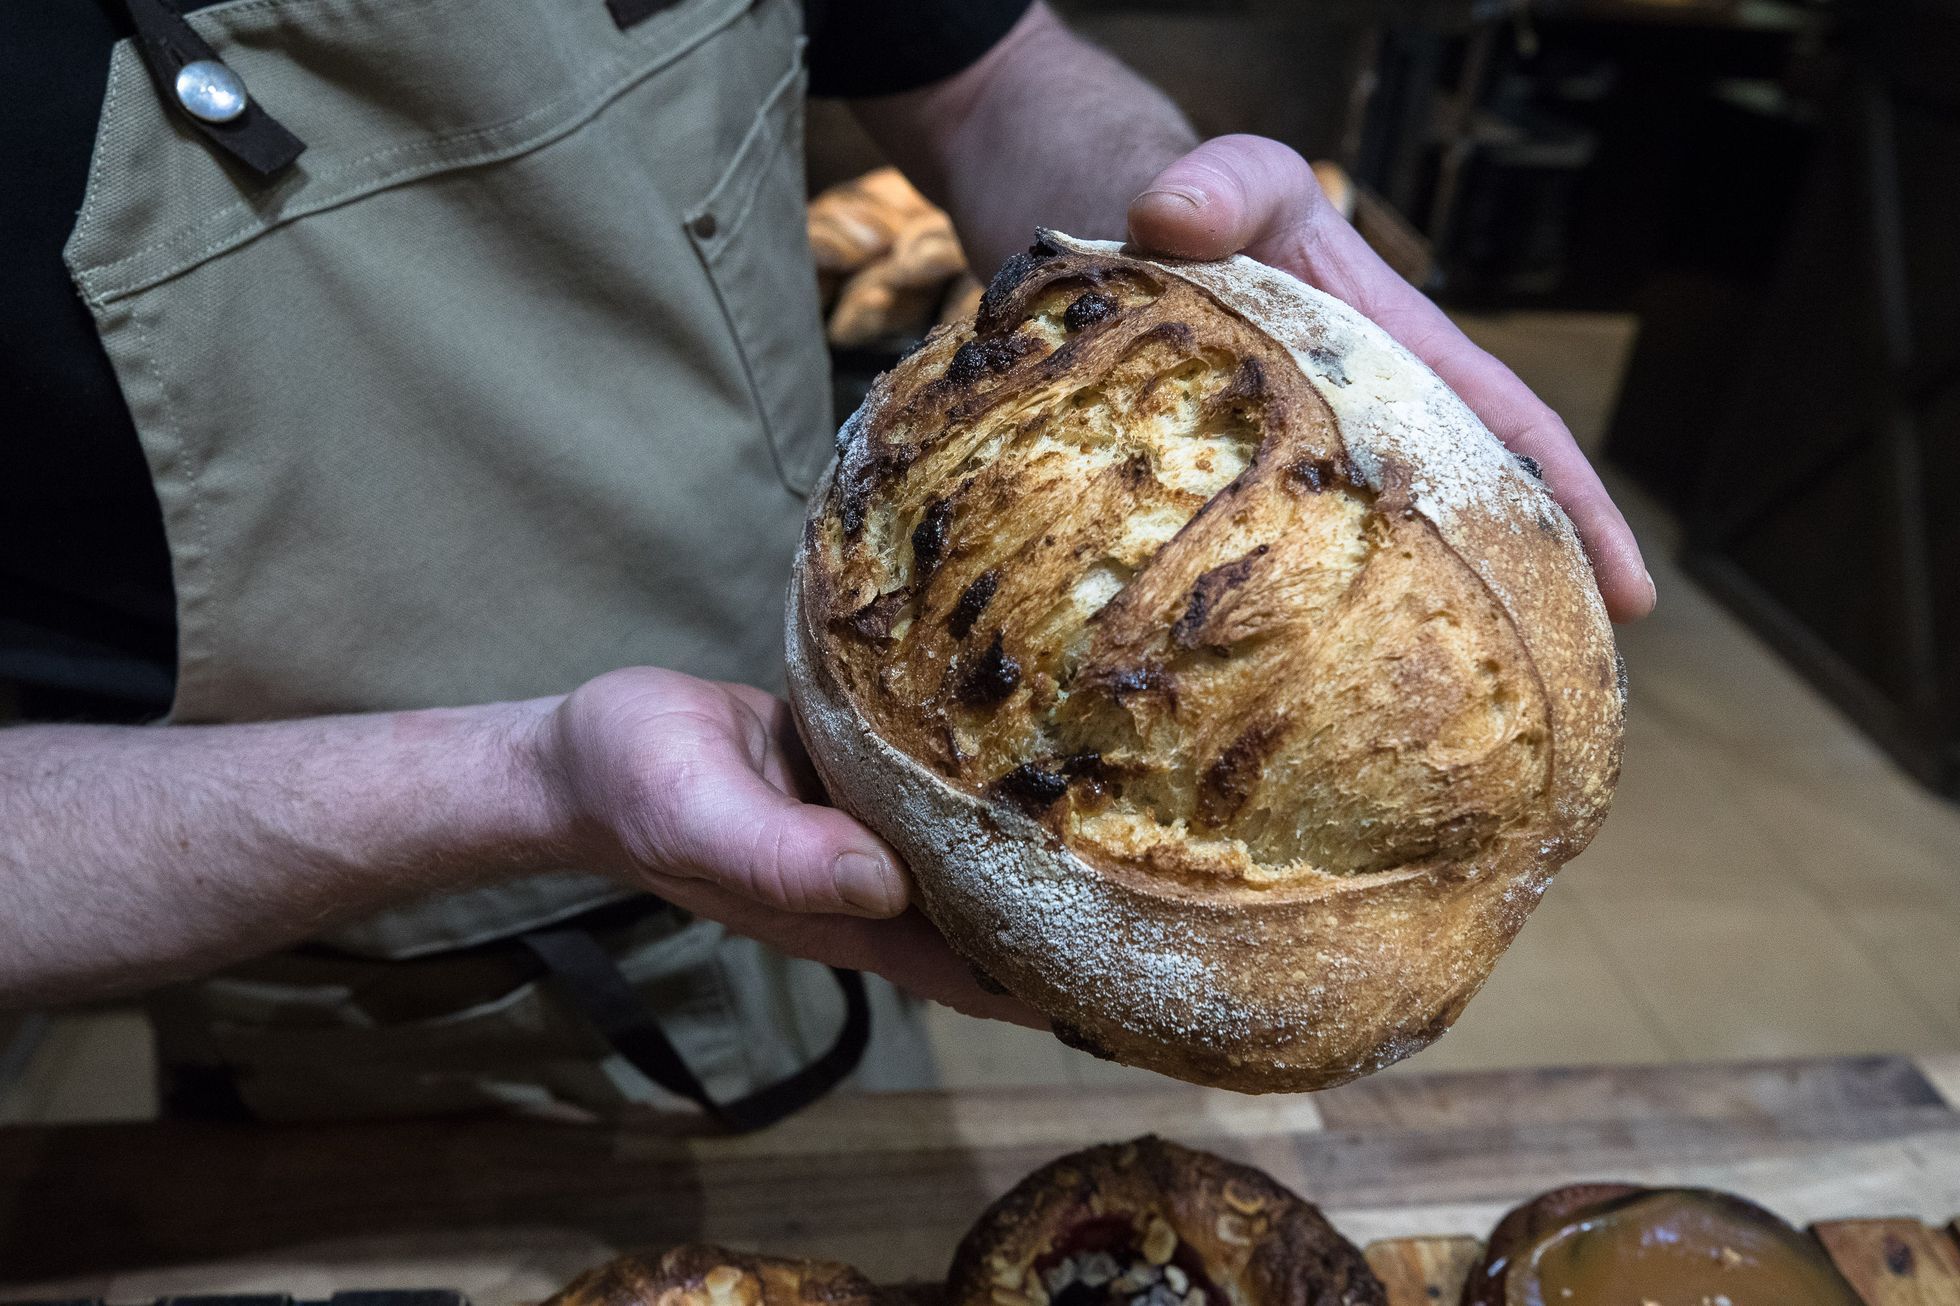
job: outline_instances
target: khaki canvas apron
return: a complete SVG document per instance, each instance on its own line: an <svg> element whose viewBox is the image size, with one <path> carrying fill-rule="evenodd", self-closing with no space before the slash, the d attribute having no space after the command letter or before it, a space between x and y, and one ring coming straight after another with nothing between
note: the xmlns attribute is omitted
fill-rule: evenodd
<svg viewBox="0 0 1960 1306"><path fill-rule="evenodd" d="M803 217L801 15L795 0L681 0L621 29L600 0L239 0L191 14L192 25L307 151L269 182L249 178L165 105L129 41L114 54L85 202L66 251L139 431L164 512L177 589L181 658L173 721L220 722L511 699L558 693L613 667L645 663L776 688L781 593L807 490L828 453L828 378ZM579 914L624 895L618 883L568 873L413 905L338 932L306 957L273 959L174 993L158 1006L163 1056L223 1062L254 1109L279 1116L443 1110L497 1102L607 1109L659 1095L534 981L502 988L457 950ZM624 970L709 1087L726 1094L781 1075L822 1047L838 1018L828 975L663 912L610 938ZM405 958L422 958L423 992L452 991L461 1008L372 1000Z"/></svg>

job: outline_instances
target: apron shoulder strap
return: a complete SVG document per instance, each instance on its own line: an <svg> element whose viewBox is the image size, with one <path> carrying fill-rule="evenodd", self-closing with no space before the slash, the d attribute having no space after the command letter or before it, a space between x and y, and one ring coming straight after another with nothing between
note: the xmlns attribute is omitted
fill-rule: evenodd
<svg viewBox="0 0 1960 1306"><path fill-rule="evenodd" d="M563 994L620 1055L659 1086L698 1104L712 1119L731 1132L748 1132L773 1124L826 1094L857 1067L869 1041L870 1013L863 977L856 972L831 968L845 999L845 1021L836 1041L822 1056L788 1077L728 1103L716 1102L687 1064L605 948L587 930L566 926L527 933L521 941L543 964Z"/></svg>

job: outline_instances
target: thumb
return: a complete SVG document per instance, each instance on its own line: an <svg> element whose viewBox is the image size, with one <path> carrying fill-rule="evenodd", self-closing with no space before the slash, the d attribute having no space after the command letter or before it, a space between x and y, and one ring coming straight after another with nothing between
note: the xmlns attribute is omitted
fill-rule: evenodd
<svg viewBox="0 0 1960 1306"><path fill-rule="evenodd" d="M1208 140L1166 167L1130 204L1127 217L1132 240L1146 249L1189 259L1220 259L1308 226L1322 211L1333 212L1315 180L1310 165L1295 151L1275 141L1251 135L1231 135Z"/></svg>
<svg viewBox="0 0 1960 1306"><path fill-rule="evenodd" d="M834 808L803 803L764 780L765 759L755 759L745 741L730 737L702 749L680 769L648 816L651 861L663 873L704 880L764 905L787 911L891 918L908 906L908 888L898 855L863 825Z"/></svg>

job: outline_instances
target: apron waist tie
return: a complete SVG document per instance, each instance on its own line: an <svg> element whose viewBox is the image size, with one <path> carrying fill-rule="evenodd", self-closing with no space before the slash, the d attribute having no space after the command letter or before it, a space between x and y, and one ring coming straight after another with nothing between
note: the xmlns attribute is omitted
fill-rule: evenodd
<svg viewBox="0 0 1960 1306"><path fill-rule="evenodd" d="M636 994L612 957L589 932L571 925L525 933L520 940L548 970L561 995L595 1027L613 1049L660 1087L696 1103L729 1132L749 1132L773 1124L826 1094L858 1066L869 1041L870 1013L864 982L858 972L831 968L845 1001L845 1021L835 1041L823 1055L784 1079L729 1102L717 1102L686 1063L643 1000Z"/></svg>

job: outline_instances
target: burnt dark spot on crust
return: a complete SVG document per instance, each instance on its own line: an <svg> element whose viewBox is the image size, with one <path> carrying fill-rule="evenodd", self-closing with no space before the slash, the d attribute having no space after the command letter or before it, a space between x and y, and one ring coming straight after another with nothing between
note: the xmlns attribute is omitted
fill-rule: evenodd
<svg viewBox="0 0 1960 1306"><path fill-rule="evenodd" d="M1027 251L1014 254L1005 261L990 281L976 312L976 328L984 334L1000 330L1005 311L1019 289L1036 271L1040 263L1057 255L1061 251L1042 239L1038 239Z"/></svg>
<svg viewBox="0 0 1960 1306"><path fill-rule="evenodd" d="M1188 353L1195 348L1195 335L1192 327L1187 323L1180 321L1165 321L1152 326L1137 337L1135 344L1139 346L1147 343L1162 341Z"/></svg>
<svg viewBox="0 0 1960 1306"><path fill-rule="evenodd" d="M1063 774L1073 779L1101 780L1106 777L1107 772L1101 753L1094 751L1085 751L1064 757L1059 763L1059 768Z"/></svg>
<svg viewBox="0 0 1960 1306"><path fill-rule="evenodd" d="M1190 595L1185 612L1172 627L1172 640L1177 647L1187 649L1195 647L1201 642L1203 629L1212 611L1223 596L1245 582L1257 560L1269 551L1269 545L1260 545L1245 556L1207 571L1200 576Z"/></svg>
<svg viewBox="0 0 1960 1306"><path fill-rule="evenodd" d="M1299 492L1319 492L1346 482L1344 471L1334 460L1326 458L1301 458L1287 465L1282 481L1286 488Z"/></svg>
<svg viewBox="0 0 1960 1306"><path fill-rule="evenodd" d="M1021 683L1021 668L1018 661L1004 653L1002 632L997 631L988 647L975 658L962 660L955 677L954 696L961 704L971 707L991 707L1005 701Z"/></svg>
<svg viewBox="0 0 1960 1306"><path fill-rule="evenodd" d="M1262 771L1266 755L1278 734L1277 727L1271 723L1259 723L1250 727L1216 756L1200 776L1197 813L1207 824L1218 825L1230 820L1248 799Z"/></svg>
<svg viewBox="0 0 1960 1306"><path fill-rule="evenodd" d="M1153 661L1144 661L1137 664L1115 668L1093 679L1094 686L1105 690L1118 702L1134 695L1175 695L1175 675L1160 664Z"/></svg>
<svg viewBox="0 0 1960 1306"><path fill-rule="evenodd" d="M1328 380L1334 384L1344 387L1350 384L1350 379L1345 372L1343 355L1323 344L1317 344L1309 348L1308 353L1310 360L1321 370Z"/></svg>
<svg viewBox="0 0 1960 1306"><path fill-rule="evenodd" d="M1020 335L983 335L967 341L956 350L943 377L944 382L955 387L968 387L985 376L1009 370L1018 361L1036 348L1035 341Z"/></svg>
<svg viewBox="0 0 1960 1306"><path fill-rule="evenodd" d="M853 538L862 530L870 502L882 486L901 477L923 453L921 446L854 439L849 442L840 460L835 491L839 496L839 518L845 534Z"/></svg>
<svg viewBox="0 0 1960 1306"><path fill-rule="evenodd" d="M1246 357L1241 362L1232 379L1217 397L1217 402L1224 405L1245 404L1257 404L1265 398L1270 390L1263 366L1256 357Z"/></svg>
<svg viewBox="0 0 1960 1306"><path fill-rule="evenodd" d="M1092 291L1083 294L1070 303L1063 315L1063 326L1070 331L1079 331L1108 319L1119 310L1116 299L1099 291Z"/></svg>
<svg viewBox="0 0 1960 1306"><path fill-rule="evenodd" d="M989 790L994 794L1033 814L1045 809L1061 798L1073 783L1081 783L1089 793L1100 793L1107 772L1100 753L1088 751L1058 759L1046 758L1022 763L996 780Z"/></svg>
<svg viewBox="0 0 1960 1306"><path fill-rule="evenodd" d="M1155 481L1155 475L1148 456L1138 453L1125 460L1119 467L1119 474L1124 484L1131 489L1140 489Z"/></svg>
<svg viewBox="0 0 1960 1306"><path fill-rule="evenodd" d="M1513 452L1513 457L1522 470L1534 479L1543 483L1543 472L1542 465L1535 459L1528 455Z"/></svg>
<svg viewBox="0 0 1960 1306"><path fill-rule="evenodd" d="M999 570L989 570L978 577L963 590L953 609L948 622L950 632L956 639L965 639L975 623L991 601L998 587Z"/></svg>
<svg viewBox="0 0 1960 1306"><path fill-rule="evenodd" d="M889 640L897 619L911 601L910 588L902 588L876 597L849 615L845 620L852 630L866 639Z"/></svg>
<svg viewBox="0 0 1960 1306"><path fill-rule="evenodd" d="M1057 772L1046 769L1034 762L1024 762L996 780L990 788L992 794L1031 814L1037 813L1051 806L1066 794L1069 782L1067 777Z"/></svg>
<svg viewBox="0 0 1960 1306"><path fill-rule="evenodd" d="M923 586L943 559L951 522L951 503L945 499L935 499L928 506L919 522L911 533L911 542L913 550L915 583Z"/></svg>
<svg viewBox="0 0 1960 1306"><path fill-rule="evenodd" d="M1383 460L1379 471L1380 487L1373 505L1375 513L1383 518L1410 517L1414 512L1411 475L1407 466L1398 462Z"/></svg>
<svg viewBox="0 0 1960 1306"><path fill-rule="evenodd" d="M1557 525L1549 514L1541 512L1536 516L1536 524L1539 531L1546 536L1555 536L1557 532Z"/></svg>
<svg viewBox="0 0 1960 1306"><path fill-rule="evenodd" d="M1883 1254L1887 1270L1894 1276L1903 1277L1911 1275L1915 1267L1915 1255L1912 1248L1895 1235L1887 1234L1883 1243Z"/></svg>

